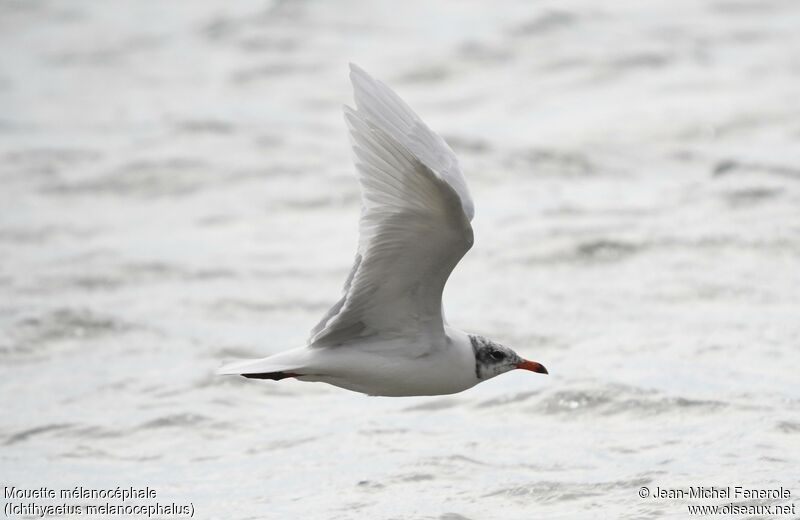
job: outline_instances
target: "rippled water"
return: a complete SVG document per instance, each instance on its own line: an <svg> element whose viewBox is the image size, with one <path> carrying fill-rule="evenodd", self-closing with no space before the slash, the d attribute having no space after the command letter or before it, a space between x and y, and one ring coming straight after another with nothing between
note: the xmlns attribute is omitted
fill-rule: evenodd
<svg viewBox="0 0 800 520"><path fill-rule="evenodd" d="M682 502L639 500L640 486L734 485L787 487L800 497L800 61L800 4L792 1L554 2L217 2L116 2L8 0L0 4L0 274L0 461L4 486L151 485L167 498L194 503L199 518L385 518L480 519L685 517ZM336 298L355 250L358 198L340 106L351 101L346 66L351 59L391 84L459 153L476 202L476 245L455 272L445 296L450 323L504 342L550 368L549 378L512 373L455 396L436 398L370 398L317 384L257 382L212 375L225 360L266 354L302 344L311 326Z"/></svg>

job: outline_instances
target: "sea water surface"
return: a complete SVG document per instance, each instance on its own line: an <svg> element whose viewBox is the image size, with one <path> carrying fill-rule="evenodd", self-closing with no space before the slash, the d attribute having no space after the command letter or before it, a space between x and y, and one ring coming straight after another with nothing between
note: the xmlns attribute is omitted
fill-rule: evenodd
<svg viewBox="0 0 800 520"><path fill-rule="evenodd" d="M680 0L669 2L513 1L487 2L159 1L69 1L7 0L0 3L0 472L3 486L153 486L165 501L193 502L196 518L477 519L686 518L686 501L638 498L640 488L706 486L788 487L795 502L800 494L800 3L792 1ZM448 319L455 326L493 338L548 366L549 377L513 372L452 397L372 398L319 384L259 381L213 375L225 360L266 355L303 344L311 327L337 298L355 252L359 198L340 106L351 101L346 62L354 61L395 88L458 153L476 205L475 245L455 271L444 295Z"/></svg>

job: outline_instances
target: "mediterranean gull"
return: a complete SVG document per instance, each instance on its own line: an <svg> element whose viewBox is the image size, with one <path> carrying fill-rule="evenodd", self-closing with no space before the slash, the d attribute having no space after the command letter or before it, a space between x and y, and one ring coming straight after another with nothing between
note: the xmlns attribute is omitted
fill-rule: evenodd
<svg viewBox="0 0 800 520"><path fill-rule="evenodd" d="M456 156L443 139L432 131L392 90L352 63L350 75L357 109L344 106L344 114L350 133L362 198L358 250L340 299L313 329L307 345L261 359L237 362L224 367L218 372L259 379L317 381L369 395L392 396L436 395L457 393L512 369L521 369L548 374L540 363L523 359L511 349L479 335L465 333L448 325L442 309L442 291L452 270L473 244L473 204Z"/></svg>

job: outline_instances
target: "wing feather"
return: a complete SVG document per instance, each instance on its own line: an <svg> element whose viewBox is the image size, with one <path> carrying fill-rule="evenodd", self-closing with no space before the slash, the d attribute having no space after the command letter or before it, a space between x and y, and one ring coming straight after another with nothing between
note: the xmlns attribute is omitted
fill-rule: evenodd
<svg viewBox="0 0 800 520"><path fill-rule="evenodd" d="M356 106L366 119L372 122L416 156L418 160L427 166L437 175L444 179L458 194L461 199L463 210L470 221L474 215L474 206L457 158L444 139L430 129L399 96L383 83L370 77L364 70L354 64L350 64L350 76L354 90Z"/></svg>
<svg viewBox="0 0 800 520"><path fill-rule="evenodd" d="M457 163L442 139L431 132L407 106L384 85L378 83L359 69L353 68L352 76L358 110L345 107L345 119L349 127L362 196L362 208L358 252L341 297L312 331L310 344L316 346L335 346L374 334L387 339L395 337L443 336L442 291L451 271L472 245L471 201ZM460 189L452 183L454 178L461 179ZM407 135L406 131L419 132L424 129L419 136ZM446 172L433 169L437 166L451 168Z"/></svg>

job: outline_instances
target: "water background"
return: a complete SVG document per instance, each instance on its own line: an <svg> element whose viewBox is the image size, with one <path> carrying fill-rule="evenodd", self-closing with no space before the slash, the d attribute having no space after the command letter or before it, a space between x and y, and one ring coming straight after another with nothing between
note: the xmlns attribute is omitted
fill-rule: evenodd
<svg viewBox="0 0 800 520"><path fill-rule="evenodd" d="M166 499L194 504L197 518L470 519L685 518L685 501L639 499L638 488L708 486L786 487L800 497L800 5L794 1L551 1L378 2L66 1L4 0L0 5L0 471L4 485L53 487L151 485ZM450 323L495 339L548 366L550 377L514 372L453 397L371 398L319 384L260 382L212 375L224 361L297 347L338 294L355 251L359 199L340 105L352 102L346 62L354 61L395 88L456 149L475 200L475 246L454 272L444 297Z"/></svg>

